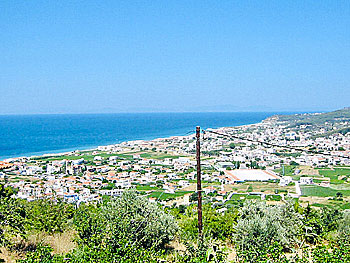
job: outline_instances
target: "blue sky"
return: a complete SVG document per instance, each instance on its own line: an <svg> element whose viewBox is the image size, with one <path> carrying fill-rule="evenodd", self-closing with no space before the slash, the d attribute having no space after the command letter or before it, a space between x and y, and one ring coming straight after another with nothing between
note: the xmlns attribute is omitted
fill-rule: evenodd
<svg viewBox="0 0 350 263"><path fill-rule="evenodd" d="M261 111L292 110L305 111L338 109L350 105L350 1L188 1L47 1L10 1L0 1L0 53L0 114L119 112L160 111Z"/></svg>

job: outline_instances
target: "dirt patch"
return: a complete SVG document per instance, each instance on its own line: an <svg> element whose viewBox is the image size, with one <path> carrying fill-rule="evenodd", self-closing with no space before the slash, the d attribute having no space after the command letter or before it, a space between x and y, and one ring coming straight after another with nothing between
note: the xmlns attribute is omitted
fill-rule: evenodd
<svg viewBox="0 0 350 263"><path fill-rule="evenodd" d="M315 176L319 175L319 171L309 166L301 166L300 169L300 174L302 175L306 175Z"/></svg>
<svg viewBox="0 0 350 263"><path fill-rule="evenodd" d="M193 183L188 186L181 189L181 191L196 191L196 187L197 187L195 183Z"/></svg>

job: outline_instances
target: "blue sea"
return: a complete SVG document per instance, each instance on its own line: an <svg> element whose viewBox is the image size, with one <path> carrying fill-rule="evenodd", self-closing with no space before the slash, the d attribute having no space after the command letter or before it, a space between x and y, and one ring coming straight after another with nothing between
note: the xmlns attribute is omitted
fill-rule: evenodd
<svg viewBox="0 0 350 263"><path fill-rule="evenodd" d="M80 149L87 149L102 145L114 144L129 140L150 139L179 135L185 135L196 130L194 129L198 124L202 128L213 128L251 124L259 122L268 117L279 113L263 112L237 112L235 113L134 113L112 114L38 115L12 115L0 116L0 161L6 158L23 156L40 155L46 153L54 153L63 152Z"/></svg>

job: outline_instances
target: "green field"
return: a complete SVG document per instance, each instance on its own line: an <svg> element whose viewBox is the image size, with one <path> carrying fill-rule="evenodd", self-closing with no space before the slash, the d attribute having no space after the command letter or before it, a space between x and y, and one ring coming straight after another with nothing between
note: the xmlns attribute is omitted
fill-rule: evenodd
<svg viewBox="0 0 350 263"><path fill-rule="evenodd" d="M266 198L267 201L281 201L282 199L283 198L279 195L267 195Z"/></svg>
<svg viewBox="0 0 350 263"><path fill-rule="evenodd" d="M261 199L260 195L256 195L240 194L236 194L232 195L232 196L230 200L244 200L249 199L247 200L254 199ZM228 202L230 202L229 200Z"/></svg>
<svg viewBox="0 0 350 263"><path fill-rule="evenodd" d="M313 185L304 185L306 186L301 186L302 194L305 196L327 197L333 197L335 196L337 192L339 192L343 194L343 196L350 196L350 190L337 190L332 188L324 187Z"/></svg>
<svg viewBox="0 0 350 263"><path fill-rule="evenodd" d="M165 154L159 154L155 152L153 154L153 152L151 153L144 153L140 154L140 157L150 159L157 159L159 160L168 158L171 159L176 159L180 157L185 157L183 156L177 156Z"/></svg>
<svg viewBox="0 0 350 263"><path fill-rule="evenodd" d="M136 188L136 190L140 191L144 191L157 190L161 190L161 189L156 187L152 187L148 185L137 185Z"/></svg>
<svg viewBox="0 0 350 263"><path fill-rule="evenodd" d="M292 165L285 165L284 168L284 175L286 176L290 176L294 177L295 176L294 174L295 168L299 167L298 166ZM283 175L283 168L277 168L279 169L275 169L274 172L279 173L277 174ZM300 175L299 176L300 178Z"/></svg>
<svg viewBox="0 0 350 263"><path fill-rule="evenodd" d="M160 200L164 200L175 199L175 198L183 196L188 193L192 193L192 191L180 191L173 193L165 193L161 191L155 191L153 192L146 197L150 198L148 197L153 197L158 199Z"/></svg>
<svg viewBox="0 0 350 263"><path fill-rule="evenodd" d="M320 175L330 178L331 185L332 184L342 184L345 182L342 180L338 180L338 176L344 175L346 176L350 176L350 169L342 168L335 168L334 170L328 169L320 169L319 172Z"/></svg>
<svg viewBox="0 0 350 263"><path fill-rule="evenodd" d="M112 154L102 153L95 155L91 155L90 153L88 154L84 154L77 156L66 155L58 156L43 157L33 158L33 160L51 161L62 160L77 160L82 158L86 161L93 161L94 157L99 156L103 157L104 159L108 159L108 158L113 156L117 156L122 159L132 160L133 158L133 156L129 154Z"/></svg>
<svg viewBox="0 0 350 263"><path fill-rule="evenodd" d="M317 207L324 208L322 207L336 208L341 210L350 209L350 204L349 202L345 202L339 201L337 203L333 202L330 202L325 204L315 203L314 203L310 206Z"/></svg>

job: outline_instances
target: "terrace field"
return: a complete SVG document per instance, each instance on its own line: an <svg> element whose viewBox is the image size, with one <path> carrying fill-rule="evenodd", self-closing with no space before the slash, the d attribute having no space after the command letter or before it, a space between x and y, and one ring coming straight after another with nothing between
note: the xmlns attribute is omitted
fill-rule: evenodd
<svg viewBox="0 0 350 263"><path fill-rule="evenodd" d="M302 187L301 185L302 194L305 196L327 197L335 197L338 192L342 194L344 196L350 196L350 189L346 190L342 190L334 189L330 187L324 187L316 185L303 185Z"/></svg>

